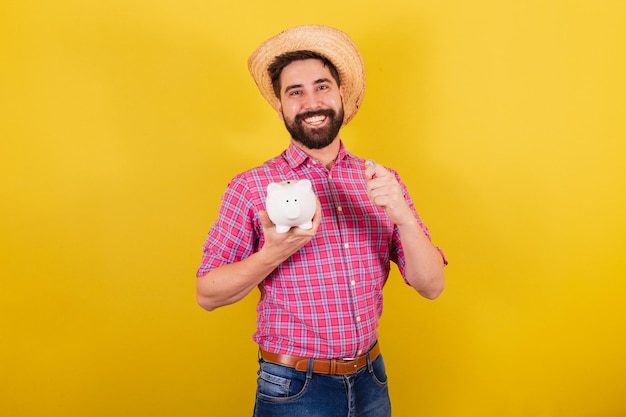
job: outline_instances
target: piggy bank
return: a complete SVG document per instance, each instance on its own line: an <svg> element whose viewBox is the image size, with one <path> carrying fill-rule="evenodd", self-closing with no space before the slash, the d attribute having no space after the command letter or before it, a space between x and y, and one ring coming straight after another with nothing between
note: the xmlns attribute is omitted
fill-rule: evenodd
<svg viewBox="0 0 626 417"><path fill-rule="evenodd" d="M307 179L300 180L289 180L276 183L270 183L267 187L266 210L270 219L276 226L277 233L285 233L292 227L299 227L303 229L312 229L312 219L316 210L316 197L313 191L311 182Z"/></svg>

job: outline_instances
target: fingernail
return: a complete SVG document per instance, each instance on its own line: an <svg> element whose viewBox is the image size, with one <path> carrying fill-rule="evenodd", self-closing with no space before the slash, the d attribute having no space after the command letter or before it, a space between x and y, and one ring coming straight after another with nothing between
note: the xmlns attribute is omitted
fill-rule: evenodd
<svg viewBox="0 0 626 417"><path fill-rule="evenodd" d="M366 160L365 165L366 167L370 167L375 165L375 162L372 160Z"/></svg>

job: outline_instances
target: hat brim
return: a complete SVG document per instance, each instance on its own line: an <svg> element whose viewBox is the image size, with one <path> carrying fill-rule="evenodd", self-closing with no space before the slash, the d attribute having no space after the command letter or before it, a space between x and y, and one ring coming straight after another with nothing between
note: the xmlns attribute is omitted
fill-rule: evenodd
<svg viewBox="0 0 626 417"><path fill-rule="evenodd" d="M273 108L277 110L277 98L274 92L268 69L271 63L279 56L285 53L302 50L315 52L327 58L337 69L343 91L344 119L343 125L348 123L356 114L362 102L365 90L365 76L364 65L360 54L355 44L344 32L330 27L318 25L304 25L288 29L274 36L263 43L259 47L248 59L248 68L258 88L263 96Z"/></svg>

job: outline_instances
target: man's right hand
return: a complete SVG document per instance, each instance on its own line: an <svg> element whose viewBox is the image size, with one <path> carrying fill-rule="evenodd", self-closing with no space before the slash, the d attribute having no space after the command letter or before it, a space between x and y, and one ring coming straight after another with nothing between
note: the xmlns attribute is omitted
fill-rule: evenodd
<svg viewBox="0 0 626 417"><path fill-rule="evenodd" d="M316 233L321 222L321 206L318 199L316 211L312 220L312 229L302 229L298 227L292 227L287 233L277 233L275 224L270 219L266 211L259 211L259 217L263 229L264 239L264 245L262 250L272 254L281 263L299 250L309 242Z"/></svg>

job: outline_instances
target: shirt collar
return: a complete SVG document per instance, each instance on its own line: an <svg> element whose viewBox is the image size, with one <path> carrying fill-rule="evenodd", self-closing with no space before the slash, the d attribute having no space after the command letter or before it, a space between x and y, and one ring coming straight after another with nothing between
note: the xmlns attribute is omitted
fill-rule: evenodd
<svg viewBox="0 0 626 417"><path fill-rule="evenodd" d="M285 152L285 160L293 170L294 169L312 159L300 148L296 146L291 142L288 148ZM340 146L337 158L335 163L338 163L347 157L348 153L342 141L340 139Z"/></svg>

